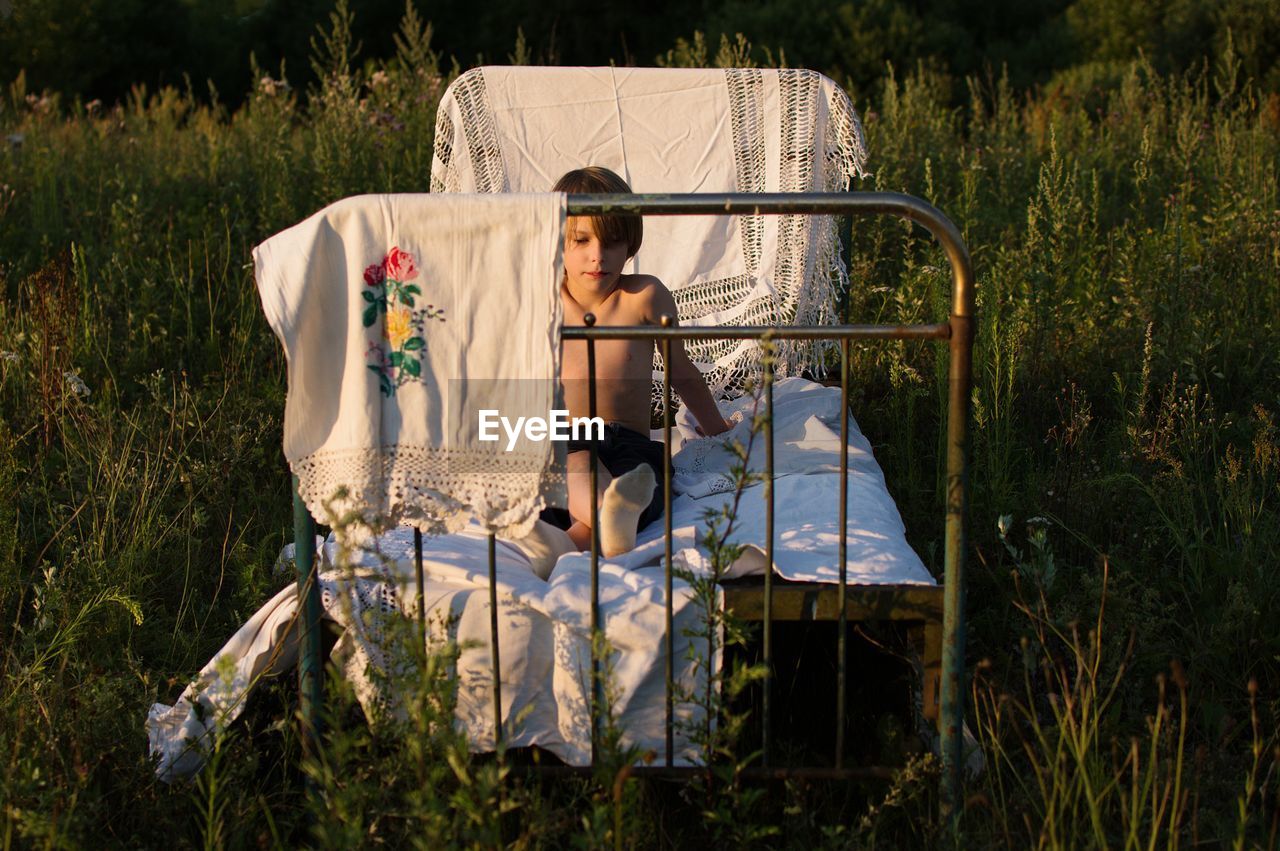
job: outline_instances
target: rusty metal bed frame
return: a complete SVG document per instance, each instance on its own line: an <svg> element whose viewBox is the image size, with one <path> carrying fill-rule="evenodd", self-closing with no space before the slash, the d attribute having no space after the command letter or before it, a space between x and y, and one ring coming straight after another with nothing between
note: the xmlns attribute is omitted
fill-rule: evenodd
<svg viewBox="0 0 1280 851"><path fill-rule="evenodd" d="M975 319L975 283L967 248L956 226L936 208L915 197L898 193L845 193L632 195L568 195L569 216L748 214L895 215L924 226L943 247L952 271L951 315L943 323L904 325L681 327L664 326L594 327L563 328L562 338L587 341L591 415L595 416L594 341L604 339L655 339L666 364L672 339L834 340L839 342L842 416L839 562L837 585L778 581L767 571L761 584L725 584L725 606L741 619L761 622L765 673L762 709L763 740L759 765L746 769L745 777L764 779L804 776L814 779L849 779L886 776L885 769L844 766L848 625L860 621L903 621L923 656L923 716L938 723L943 771L941 795L942 816L955 819L961 802L964 647L964 556L966 543L967 429ZM850 587L846 577L849 356L852 340L945 340L950 348L946 457L944 580L942 586L871 585ZM795 768L774 765L770 733L774 622L801 620L837 621L836 745L834 767ZM321 733L319 713L323 697L319 589L316 581L315 522L298 496L294 478L294 511L297 581L302 602L299 668L300 714L304 749L316 749ZM705 769L673 766L673 685L671 476L664 487L666 623L666 764L635 767L631 776L679 776ZM772 410L774 377L767 360L763 371L767 564L773 562L774 523ZM503 735L497 613L495 537L488 537L489 592L495 726L500 743ZM597 641L593 640L592 768L603 701ZM599 637L599 538L591 547L592 639ZM671 461L671 385L663 370L665 463ZM415 564L419 589L423 586L422 537L415 532ZM592 490L596 489L596 458L592 447ZM425 617L420 593L417 617Z"/></svg>

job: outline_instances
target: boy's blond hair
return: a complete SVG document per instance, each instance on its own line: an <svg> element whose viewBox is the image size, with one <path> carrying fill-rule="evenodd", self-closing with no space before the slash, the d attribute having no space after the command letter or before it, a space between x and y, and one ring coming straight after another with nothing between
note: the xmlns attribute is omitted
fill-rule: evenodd
<svg viewBox="0 0 1280 851"><path fill-rule="evenodd" d="M552 191L574 194L631 194L632 190L625 180L607 168L596 166L589 166L568 172L557 181ZM634 256L640 248L643 235L642 218L637 214L617 216L589 216L594 233L605 243L626 242L628 258Z"/></svg>

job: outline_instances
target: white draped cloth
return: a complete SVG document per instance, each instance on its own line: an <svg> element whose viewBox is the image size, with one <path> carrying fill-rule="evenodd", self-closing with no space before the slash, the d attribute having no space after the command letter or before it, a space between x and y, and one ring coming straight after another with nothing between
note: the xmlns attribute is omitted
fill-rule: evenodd
<svg viewBox="0 0 1280 851"><path fill-rule="evenodd" d="M860 122L846 94L826 76L800 69L717 69L482 67L465 72L447 90L439 106L431 180L432 192L530 192L547 190L567 171L589 165L604 166L623 176L637 193L845 192L853 176L864 176L866 153ZM644 242L629 271L656 275L673 291L683 324L704 326L818 324L835 320L837 294L848 284L835 223L831 216L757 216L647 217ZM686 345L714 392L740 390L760 365L755 341L698 341ZM794 375L819 365L819 347L805 343L780 343L776 374Z"/></svg>
<svg viewBox="0 0 1280 851"><path fill-rule="evenodd" d="M560 246L565 210L565 196L546 192L534 195L366 195L340 201L262 243L254 251L256 277L266 318L282 343L289 366L283 448L308 509L319 520L354 532L406 523L428 532L455 531L474 520L514 538L528 533L545 501L564 505L563 476L552 462L558 442L525 440L510 448L503 441L482 441L479 411L489 409L515 420L519 415L546 418L554 406L561 322Z"/></svg>
<svg viewBox="0 0 1280 851"><path fill-rule="evenodd" d="M571 764L587 764L590 756L590 566L587 554L564 554L547 580L538 579L521 550L500 540L496 548L504 725L509 745L544 747ZM791 378L775 386L775 571L786 580L838 582L840 391ZM612 652L608 663L610 706L626 745L665 754L665 606L662 521L642 530L636 549L600 564L600 621ZM203 763L217 732L237 716L258 678L287 670L296 656L297 586L292 583L246 623L199 674L174 705L154 704L146 724L159 777L169 780L195 773ZM345 629L337 652L360 700L372 716L397 712L397 693L385 687L387 677L402 669L386 625L416 611L412 533L401 527L365 543L347 568L341 570L333 543L321 548L320 586L325 614ZM486 537L473 529L424 540L425 602L433 639L448 637L465 646L456 666L458 681L456 719L475 751L490 750L494 744ZM935 580L907 542L903 525L869 443L849 418L847 572L850 584L931 585ZM723 447L728 439L750 444L749 468L761 468L764 444L745 433L756 403L744 396L727 411L740 425L724 437L696 440L692 422L682 422L672 436L683 445L673 458L675 481L688 490L672 502L673 560L682 574L707 575L711 564L703 542L707 516L736 501L728 475L734 456ZM688 734L703 716L691 697L705 687L706 627L687 582L677 577L673 595L676 761L697 762L699 755ZM730 577L763 572L767 505L759 482L742 492L729 542L745 548Z"/></svg>
<svg viewBox="0 0 1280 851"><path fill-rule="evenodd" d="M591 588L589 555L577 553L564 556L546 581L533 574L523 553L501 541L496 551L503 730L508 747L542 746L570 764L589 765L591 753ZM412 532L402 527L365 542L346 568L333 567L339 549L331 542L321 549L320 589L326 617L344 627L335 655L370 718L398 717L403 711L401 675L412 683L417 675L396 635L416 628L411 619L417 605ZM285 673L297 658L297 586L292 582L246 623L200 672L174 705L153 704L145 722L158 778L168 782L195 774L203 765L219 733L240 714L249 695L262 678ZM476 753L495 748L486 535L473 526L464 532L424 539L425 599L430 647L439 650L445 640L456 642L461 652L451 670L456 682L436 684L441 689L456 688L455 721ZM602 563L599 579L601 624L610 651L602 670L608 674L609 711L623 734L622 745L665 755L665 590L662 570L633 570ZM676 579L673 597L675 703L674 759L681 765L699 760L688 734L704 715L692 697L705 676L695 659L707 642L696 637L701 625L688 584Z"/></svg>

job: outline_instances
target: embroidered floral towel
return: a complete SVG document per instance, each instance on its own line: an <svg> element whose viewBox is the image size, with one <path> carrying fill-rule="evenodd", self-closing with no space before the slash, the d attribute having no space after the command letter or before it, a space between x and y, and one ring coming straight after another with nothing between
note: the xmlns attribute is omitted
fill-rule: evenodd
<svg viewBox="0 0 1280 851"><path fill-rule="evenodd" d="M555 474L553 442L480 440L480 410L493 410L515 422L518 416L547 418L555 400L561 314L558 283L565 196L547 193L534 195L367 195L339 201L254 249L256 278L266 317L283 345L289 368L283 447L307 507L318 520L363 533L404 522L430 532L457 531L473 517L500 535L527 534L546 498L563 504L563 477Z"/></svg>

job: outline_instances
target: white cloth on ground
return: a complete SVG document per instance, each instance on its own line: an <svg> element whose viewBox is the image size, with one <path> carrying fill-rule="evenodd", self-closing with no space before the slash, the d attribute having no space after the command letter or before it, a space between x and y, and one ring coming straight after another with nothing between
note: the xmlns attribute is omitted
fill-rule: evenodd
<svg viewBox="0 0 1280 851"><path fill-rule="evenodd" d="M801 69L714 69L495 67L472 68L448 88L438 108L431 186L433 192L527 192L548 190L564 172L588 165L605 166L623 176L637 193L845 192L852 177L865 175L866 153L861 124L846 94L827 76ZM826 216L751 216L647 217L644 243L628 270L657 276L672 290L683 324L703 326L825 323L834 320L837 294L848 285L834 218ZM759 369L758 343L750 340L688 341L689 356L702 368L713 391L740 390ZM822 344L778 342L776 372L781 377L821 365Z"/></svg>
<svg viewBox="0 0 1280 851"><path fill-rule="evenodd" d="M308 509L320 521L376 529L406 523L430 532L461 530L471 519L513 536L529 531L546 497L563 505L563 478L551 463L556 443L524 441L508 452L504 441L480 442L478 411L491 408L507 416L545 416L554 406L561 320L559 274L565 198L560 194L500 196L370 195L341 200L262 243L254 251L256 276L264 311L287 356L289 385L284 424L284 449Z"/></svg>
<svg viewBox="0 0 1280 851"><path fill-rule="evenodd" d="M158 777L167 782L196 773L203 765L213 745L212 733L239 715L248 696L261 678L276 675L292 667L297 657L297 637L293 628L298 612L296 584L290 584L269 601L242 626L199 673L194 684L186 688L175 705L153 704L149 710L146 725L152 757L157 758L156 771Z"/></svg>

